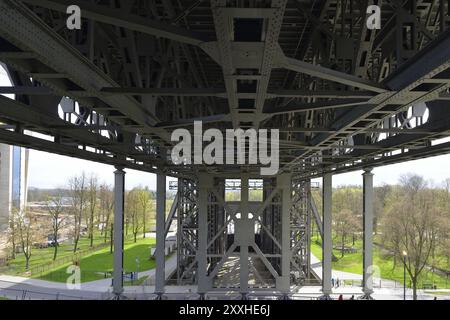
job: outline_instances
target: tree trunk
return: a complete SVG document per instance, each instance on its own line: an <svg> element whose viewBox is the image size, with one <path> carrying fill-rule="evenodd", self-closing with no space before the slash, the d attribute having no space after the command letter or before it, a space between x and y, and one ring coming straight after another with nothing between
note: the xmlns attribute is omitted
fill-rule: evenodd
<svg viewBox="0 0 450 320"><path fill-rule="evenodd" d="M74 250L73 250L75 254L77 252L79 239L79 235L75 237L74 242Z"/></svg>
<svg viewBox="0 0 450 320"><path fill-rule="evenodd" d="M110 254L114 253L113 252L113 240L114 226L115 225L111 224L110 233Z"/></svg>
<svg viewBox="0 0 450 320"><path fill-rule="evenodd" d="M55 243L54 252L53 261L55 261L57 257L58 247L58 243L56 240Z"/></svg>
<svg viewBox="0 0 450 320"><path fill-rule="evenodd" d="M16 259L16 245L14 239L12 242L12 252L11 257L13 260Z"/></svg>
<svg viewBox="0 0 450 320"><path fill-rule="evenodd" d="M90 236L90 246L92 249L93 245L93 233L91 233Z"/></svg>
<svg viewBox="0 0 450 320"><path fill-rule="evenodd" d="M341 251L341 258L345 257L344 256L345 242L344 243L345 238L346 237L342 236L342 240Z"/></svg>
<svg viewBox="0 0 450 320"><path fill-rule="evenodd" d="M29 265L30 257L29 256L25 256L26 258L26 266L25 267L27 272L29 269Z"/></svg>
<svg viewBox="0 0 450 320"><path fill-rule="evenodd" d="M143 218L143 237L145 240L146 236L146 224L145 213L144 211Z"/></svg>
<svg viewBox="0 0 450 320"><path fill-rule="evenodd" d="M413 300L417 300L417 277L413 278L412 279L413 295Z"/></svg>
<svg viewBox="0 0 450 320"><path fill-rule="evenodd" d="M107 240L108 227L109 223L109 216L107 216L106 221L104 228L105 228L104 241L106 244Z"/></svg>
<svg viewBox="0 0 450 320"><path fill-rule="evenodd" d="M104 239L104 243L108 242L107 241L107 226L105 223L105 228Z"/></svg>
<svg viewBox="0 0 450 320"><path fill-rule="evenodd" d="M138 242L137 241L137 232L134 232L134 243Z"/></svg>

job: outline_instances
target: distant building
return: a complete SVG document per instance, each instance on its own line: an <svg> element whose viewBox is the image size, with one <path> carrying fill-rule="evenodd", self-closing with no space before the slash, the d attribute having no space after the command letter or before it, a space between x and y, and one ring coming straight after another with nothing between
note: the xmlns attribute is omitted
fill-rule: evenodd
<svg viewBox="0 0 450 320"><path fill-rule="evenodd" d="M27 186L28 168L29 150L21 147L0 144L0 229L4 229L7 228L10 214L13 209L21 210L25 207L27 198Z"/></svg>

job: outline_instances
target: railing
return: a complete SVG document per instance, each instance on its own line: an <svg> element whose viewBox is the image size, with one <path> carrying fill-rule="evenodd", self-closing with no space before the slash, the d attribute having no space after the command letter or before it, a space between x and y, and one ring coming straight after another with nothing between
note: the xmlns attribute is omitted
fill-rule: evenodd
<svg viewBox="0 0 450 320"><path fill-rule="evenodd" d="M48 271L64 265L78 261L85 256L110 246L110 242L100 244L96 245L91 248L86 249L64 257L58 258L50 263L44 264L30 268L28 271L24 272L25 275L31 274L33 276L37 275L41 275Z"/></svg>
<svg viewBox="0 0 450 320"><path fill-rule="evenodd" d="M97 294L96 296L86 297L66 294L57 292L55 293L39 292L31 290L16 289L8 288L0 288L0 297L11 300L102 300L106 297L104 294Z"/></svg>

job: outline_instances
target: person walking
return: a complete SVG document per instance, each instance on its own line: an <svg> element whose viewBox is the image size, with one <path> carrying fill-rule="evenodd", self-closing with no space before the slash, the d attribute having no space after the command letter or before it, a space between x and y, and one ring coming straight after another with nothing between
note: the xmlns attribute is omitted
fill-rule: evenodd
<svg viewBox="0 0 450 320"><path fill-rule="evenodd" d="M338 300L344 300L343 297L342 293L341 295L340 293Z"/></svg>

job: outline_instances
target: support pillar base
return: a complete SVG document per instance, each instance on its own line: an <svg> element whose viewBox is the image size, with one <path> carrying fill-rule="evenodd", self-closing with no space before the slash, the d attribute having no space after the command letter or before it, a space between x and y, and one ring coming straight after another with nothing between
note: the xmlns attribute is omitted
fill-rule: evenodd
<svg viewBox="0 0 450 320"><path fill-rule="evenodd" d="M289 294L288 293L284 293L281 298L280 300L286 301L291 300L291 298Z"/></svg>
<svg viewBox="0 0 450 320"><path fill-rule="evenodd" d="M157 297L156 300L159 301L164 300L164 293L156 293Z"/></svg>
<svg viewBox="0 0 450 320"><path fill-rule="evenodd" d="M329 294L325 294L321 296L317 299L320 300L333 300Z"/></svg>
<svg viewBox="0 0 450 320"><path fill-rule="evenodd" d="M111 296L110 300L115 301L120 301L129 300L125 295L121 294L117 294L113 293L112 298Z"/></svg>
<svg viewBox="0 0 450 320"><path fill-rule="evenodd" d="M365 293L365 294L359 297L358 296L358 300L374 300L374 299L371 295L370 293Z"/></svg>

